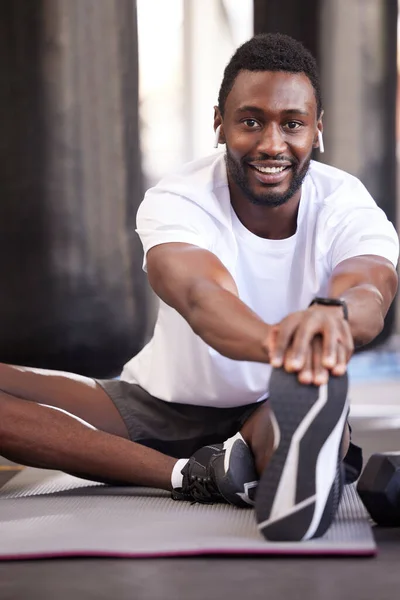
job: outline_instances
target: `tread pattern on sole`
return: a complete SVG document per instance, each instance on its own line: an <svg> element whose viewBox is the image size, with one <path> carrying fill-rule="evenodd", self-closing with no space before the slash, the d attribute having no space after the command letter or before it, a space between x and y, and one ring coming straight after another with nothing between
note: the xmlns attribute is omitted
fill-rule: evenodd
<svg viewBox="0 0 400 600"><path fill-rule="evenodd" d="M270 383L270 398L271 406L280 430L280 443L260 480L256 497L256 515L260 529L268 540L301 540L306 534L313 519L316 503L308 504L306 500L316 496L316 465L321 449L347 408L347 376L330 378L326 392L315 386L306 386L299 383L295 374L289 374L281 369L274 369ZM279 499L279 485L285 469L292 469L292 489L285 489L281 492L290 506L286 518L284 514L275 521L270 521L275 502ZM334 501L335 495L331 493L336 474L333 471L326 494L328 499L321 518L326 530L330 515L334 516L334 506L330 512L328 505ZM295 433L299 438L297 445L293 440ZM298 464L295 459L296 445L298 453ZM317 526L315 534L322 530L322 526ZM308 424L302 434L300 429ZM325 392L326 398L320 397Z"/></svg>

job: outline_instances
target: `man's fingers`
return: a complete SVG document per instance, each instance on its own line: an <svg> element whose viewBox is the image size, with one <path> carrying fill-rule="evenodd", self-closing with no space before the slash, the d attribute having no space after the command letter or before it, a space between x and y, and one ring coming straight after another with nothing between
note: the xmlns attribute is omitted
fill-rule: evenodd
<svg viewBox="0 0 400 600"><path fill-rule="evenodd" d="M331 369L336 365L337 359L337 353L338 339L340 336L340 331L336 327L331 325L324 331L322 347L322 354L321 358L322 364L326 369Z"/></svg>
<svg viewBox="0 0 400 600"><path fill-rule="evenodd" d="M329 374L328 370L324 367L323 360L323 344L320 336L313 339L312 346L312 357L313 377L313 381L314 385L319 386L328 383Z"/></svg>
<svg viewBox="0 0 400 600"><path fill-rule="evenodd" d="M293 360L293 352L291 347L289 347L285 354L283 362L283 366L287 372L297 372L301 370L306 364L308 354L306 354L306 355L303 362L299 368L293 368L292 364ZM309 358L310 365L310 369L311 367L311 347L309 350L310 354L310 360Z"/></svg>
<svg viewBox="0 0 400 600"><path fill-rule="evenodd" d="M293 316L285 319L278 325L275 334L273 349L271 353L270 363L275 367L279 367L283 366L285 359L285 355L289 345L290 345L293 335L298 325L300 319Z"/></svg>
<svg viewBox="0 0 400 600"><path fill-rule="evenodd" d="M305 359L303 367L298 374L298 378L299 382L306 385L309 384L313 384L312 356L312 349L310 348Z"/></svg>
<svg viewBox="0 0 400 600"><path fill-rule="evenodd" d="M347 350L343 345L339 343L337 349L337 360L336 364L332 370L332 374L338 376L342 375L346 372L348 359L347 358Z"/></svg>
<svg viewBox="0 0 400 600"><path fill-rule="evenodd" d="M300 324L295 332L290 349L290 352L287 364L288 370L297 371L303 367L309 350L312 344L312 341L315 336L321 333L320 326L316 324L314 325L309 321L304 324Z"/></svg>
<svg viewBox="0 0 400 600"><path fill-rule="evenodd" d="M336 313L313 310L295 313L286 317L283 321L272 328L269 341L270 364L275 367L284 367L287 372L296 372L305 371L302 375L303 379L308 377L307 372L311 369L316 384L324 383L328 376L328 372L338 366L338 373L343 372L343 354L346 358L346 364L350 359L354 349L350 328L342 318L338 319ZM309 352L312 347L312 357L316 356L317 363L312 359L310 368L309 361ZM318 339L318 346L314 346L314 339ZM338 347L342 348L338 356Z"/></svg>
<svg viewBox="0 0 400 600"><path fill-rule="evenodd" d="M317 335L311 343L307 352L303 366L299 372L298 377L299 382L303 384L313 384L319 386L327 383L329 375L328 370L322 365L322 339ZM289 356L285 362L285 368L286 368L286 363L289 359ZM290 367L286 369L290 371Z"/></svg>
<svg viewBox="0 0 400 600"><path fill-rule="evenodd" d="M296 331L291 344L290 351L290 359L287 364L288 370L296 371L302 368L308 348L311 346L313 338L317 336L322 339L321 346L321 363L324 368L330 370L336 365L338 360L337 353L339 343L345 348L348 361L351 357L354 347L350 329L344 321L342 323L335 320L326 320L321 322L311 320L311 319L300 324Z"/></svg>

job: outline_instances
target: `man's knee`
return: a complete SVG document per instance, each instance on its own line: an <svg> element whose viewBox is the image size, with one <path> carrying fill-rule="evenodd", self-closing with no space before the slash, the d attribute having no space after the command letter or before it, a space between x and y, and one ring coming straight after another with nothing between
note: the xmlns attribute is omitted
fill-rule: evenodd
<svg viewBox="0 0 400 600"><path fill-rule="evenodd" d="M273 415L270 407L267 402L263 402L255 411L245 423L242 428L241 434L251 449L254 456L257 471L259 475L263 472L273 453L275 436L272 421Z"/></svg>

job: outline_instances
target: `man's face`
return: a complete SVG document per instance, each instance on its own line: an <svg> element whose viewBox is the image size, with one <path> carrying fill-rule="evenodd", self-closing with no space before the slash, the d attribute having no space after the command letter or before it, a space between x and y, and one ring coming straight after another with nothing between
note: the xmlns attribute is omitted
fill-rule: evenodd
<svg viewBox="0 0 400 600"><path fill-rule="evenodd" d="M268 206L278 206L285 203L298 192L309 167L312 151L317 135L317 108L314 90L306 74L293 74L285 72L262 72L240 71L227 98L222 123L226 147L228 176L231 183L236 184L242 194L253 204Z"/></svg>

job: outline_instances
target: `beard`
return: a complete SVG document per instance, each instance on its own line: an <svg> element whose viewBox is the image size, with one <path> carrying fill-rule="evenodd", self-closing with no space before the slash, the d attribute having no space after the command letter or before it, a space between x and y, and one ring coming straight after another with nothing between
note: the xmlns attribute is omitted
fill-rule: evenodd
<svg viewBox="0 0 400 600"><path fill-rule="evenodd" d="M282 205L292 198L295 193L299 190L308 171L310 164L312 152L311 151L303 166L299 168L298 162L291 160L292 177L290 185L286 192L280 193L274 192L267 188L262 192L256 193L251 189L245 167L249 161L243 160L237 161L232 155L227 146L225 159L228 172L236 184L252 204L260 206L273 207L277 207ZM272 158L265 155L257 158L261 161Z"/></svg>

